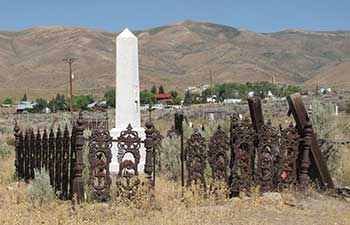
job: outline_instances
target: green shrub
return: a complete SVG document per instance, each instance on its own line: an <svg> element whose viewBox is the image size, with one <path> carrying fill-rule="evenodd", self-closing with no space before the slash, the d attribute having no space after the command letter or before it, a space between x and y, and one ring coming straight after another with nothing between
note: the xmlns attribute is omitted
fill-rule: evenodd
<svg viewBox="0 0 350 225"><path fill-rule="evenodd" d="M10 98L8 97L4 99L3 104L7 104L12 105L13 104L13 100Z"/></svg>
<svg viewBox="0 0 350 225"><path fill-rule="evenodd" d="M321 103L319 100L315 99L311 101L312 109L312 113L311 118L314 130L316 132L319 139L332 140L334 139L337 131L337 118L335 114L335 106L331 103Z"/></svg>
<svg viewBox="0 0 350 225"><path fill-rule="evenodd" d="M4 144L0 145L0 157L1 159L5 159L9 157L11 153L11 150L7 143L2 143Z"/></svg>
<svg viewBox="0 0 350 225"><path fill-rule="evenodd" d="M50 178L47 172L43 169L42 168L41 173L39 170L35 169L35 177L32 183L29 187L29 197L32 202L39 202L40 206L42 203L46 203L48 202L54 198L54 191L51 185L50 184Z"/></svg>

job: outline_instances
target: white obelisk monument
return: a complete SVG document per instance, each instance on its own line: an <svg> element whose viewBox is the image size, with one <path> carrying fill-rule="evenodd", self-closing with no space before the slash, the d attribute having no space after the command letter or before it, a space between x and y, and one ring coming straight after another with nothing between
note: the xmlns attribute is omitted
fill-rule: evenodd
<svg viewBox="0 0 350 225"><path fill-rule="evenodd" d="M120 135L121 131L126 130L129 123L130 123L134 131L137 131L139 136L144 139L145 135L144 128L141 127L139 92L139 72L138 49L138 40L136 36L127 29L125 29L122 33L117 36L116 41L116 113L115 117L116 125L110 132L113 139L117 139ZM119 163L117 157L118 151L117 144L113 142L112 153L112 161L110 165L110 173L116 173L119 171ZM145 161L145 149L143 146L140 150L140 162L138 168L138 173L143 172Z"/></svg>

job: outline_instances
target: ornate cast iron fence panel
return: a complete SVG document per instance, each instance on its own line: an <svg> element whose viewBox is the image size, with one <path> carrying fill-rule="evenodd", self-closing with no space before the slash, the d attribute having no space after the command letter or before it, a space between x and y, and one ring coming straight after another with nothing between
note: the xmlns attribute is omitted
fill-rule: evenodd
<svg viewBox="0 0 350 225"><path fill-rule="evenodd" d="M111 151L112 143L112 139L108 130L107 130L102 127L98 129L93 131L90 139L89 146L89 153L88 157L90 166L90 174L88 183L90 188L91 193L93 198L99 201L108 201L110 198L110 189L111 181L109 169L109 165L111 161L112 155Z"/></svg>
<svg viewBox="0 0 350 225"><path fill-rule="evenodd" d="M142 142L140 136L139 138L138 133L137 131L133 131L131 124L129 124L126 130L122 131L120 135L117 139L118 155L117 157L119 165L119 175L121 175L122 171L127 167L123 168L123 160L124 156L128 153L130 153L133 155L135 162L134 160L132 167L129 169L132 169L134 174L134 175L138 175L138 166L140 159L140 153L139 151L141 147Z"/></svg>
<svg viewBox="0 0 350 225"><path fill-rule="evenodd" d="M158 170L161 171L161 147L162 141L164 138L159 131L155 129L153 134L154 146L154 162L153 160L154 168L153 170L157 169L156 168L156 166L158 166Z"/></svg>
<svg viewBox="0 0 350 225"><path fill-rule="evenodd" d="M290 123L289 127L285 129L281 129L280 145L279 150L280 148L280 155L281 161L279 171L276 178L277 182L277 188L280 190L297 183L297 175L298 173L297 162L299 151L299 146L301 142L301 138L296 128L294 128L293 123Z"/></svg>
<svg viewBox="0 0 350 225"><path fill-rule="evenodd" d="M56 137L52 128L49 133L49 136L45 128L41 133L39 128L35 134L32 128L26 130L25 135L21 130L16 122L14 131L15 141L15 149L16 157L15 159L16 175L18 179L23 179L27 181L35 178L34 169L40 170L43 169L48 172L50 179L50 183L55 189L55 191L61 193L60 197L63 199L69 199L72 188L70 184L72 179L74 178L74 170L75 142L75 137L72 133L72 138L69 137L68 127L66 127L62 136L60 129L57 130Z"/></svg>
<svg viewBox="0 0 350 225"><path fill-rule="evenodd" d="M192 182L196 183L200 182L205 191L206 189L206 183L204 175L204 171L206 166L206 161L207 157L206 152L206 147L205 140L196 128L194 132L195 133L193 133L188 141L187 140L185 151L185 156L186 166L188 174L187 182L187 186L191 186Z"/></svg>
<svg viewBox="0 0 350 225"><path fill-rule="evenodd" d="M138 165L140 161L140 149L143 142L139 136L137 131L133 131L131 124L129 124L126 130L122 131L120 135L117 139L118 154L117 157L119 165L119 170L117 176L117 180L116 184L118 189L117 192L119 196L125 198L132 199L135 195L140 183L141 183L138 177ZM128 153L132 155L134 160L128 159L124 159L124 156Z"/></svg>
<svg viewBox="0 0 350 225"><path fill-rule="evenodd" d="M69 155L70 143L69 132L67 126L66 126L64 131L63 138L63 143L62 162L63 160L62 167L62 199L68 199L69 176Z"/></svg>
<svg viewBox="0 0 350 225"><path fill-rule="evenodd" d="M267 124L263 125L257 134L257 165L255 173L255 184L259 185L262 192L272 191L274 189L274 185L273 180L274 182L275 169L274 165L275 159L275 152L278 145L278 129L272 126L271 121L268 121Z"/></svg>
<svg viewBox="0 0 350 225"><path fill-rule="evenodd" d="M297 162L299 151L299 147L301 140L300 136L297 129L293 125L293 123L290 123L288 128L284 129L281 129L280 147L281 161L280 169L280 173L278 173L277 181L277 185L278 189L281 189L297 183L297 175L298 173L297 168Z"/></svg>
<svg viewBox="0 0 350 225"><path fill-rule="evenodd" d="M208 145L208 161L210 166L212 170L212 178L215 180L224 180L228 185L229 179L228 175L229 161L228 155L229 147L229 138L221 127L222 126L218 126L217 130L211 138Z"/></svg>
<svg viewBox="0 0 350 225"><path fill-rule="evenodd" d="M252 126L252 125L249 121L245 120L244 122L237 125L234 130L236 136L234 144L234 154L235 156L232 168L232 173L231 190L234 195L242 191L248 192L253 182L253 166L254 160L253 162L254 145L256 133Z"/></svg>

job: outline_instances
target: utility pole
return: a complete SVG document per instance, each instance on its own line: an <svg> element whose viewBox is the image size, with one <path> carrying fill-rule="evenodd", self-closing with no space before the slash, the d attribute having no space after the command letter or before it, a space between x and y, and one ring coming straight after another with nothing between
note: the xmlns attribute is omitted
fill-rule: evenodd
<svg viewBox="0 0 350 225"><path fill-rule="evenodd" d="M213 85L212 74L212 70L210 70L210 88L212 92Z"/></svg>
<svg viewBox="0 0 350 225"><path fill-rule="evenodd" d="M66 62L69 64L69 69L70 85L70 112L73 113L73 98L72 81L72 64L78 59L76 58L66 58L62 60Z"/></svg>

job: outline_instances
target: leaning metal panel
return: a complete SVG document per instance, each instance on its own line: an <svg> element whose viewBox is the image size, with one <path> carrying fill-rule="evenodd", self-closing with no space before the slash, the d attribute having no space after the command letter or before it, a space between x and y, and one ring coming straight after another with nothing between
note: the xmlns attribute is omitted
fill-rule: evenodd
<svg viewBox="0 0 350 225"><path fill-rule="evenodd" d="M111 163L112 153L111 155L112 139L108 130L101 126L99 128L93 131L90 139L89 146L89 153L88 157L90 166L89 187L93 198L99 201L106 201L110 199L110 189L111 181L109 169L109 164Z"/></svg>
<svg viewBox="0 0 350 225"><path fill-rule="evenodd" d="M229 150L229 138L221 127L222 126L218 126L217 130L211 138L208 145L208 161L210 166L212 170L212 178L215 180L224 180L228 185L228 173L227 171L229 167L229 159L227 154Z"/></svg>
<svg viewBox="0 0 350 225"><path fill-rule="evenodd" d="M274 183L273 183L275 171L274 167L275 155L276 148L278 147L278 129L272 126L270 119L266 124L261 127L257 134L257 167L255 173L255 180L256 184L260 186L261 192L272 191L274 187Z"/></svg>
<svg viewBox="0 0 350 225"><path fill-rule="evenodd" d="M252 166L254 162L252 158L254 151L255 130L253 128L251 123L247 120L237 125L234 129L236 135L234 145L234 152L235 156L233 165L232 170L232 174L231 191L234 193L238 193L241 191L249 192L253 181L252 176L253 178L253 168Z"/></svg>
<svg viewBox="0 0 350 225"><path fill-rule="evenodd" d="M289 127L285 129L281 129L280 147L280 153L281 161L278 175L277 180L277 185L278 189L282 189L286 188L291 185L297 184L297 160L299 152L299 147L301 140L300 136L297 129L290 123Z"/></svg>
<svg viewBox="0 0 350 225"><path fill-rule="evenodd" d="M187 142L185 153L186 166L187 168L188 173L187 186L191 186L192 182L197 183L199 180L205 191L206 189L206 184L204 175L204 171L206 166L206 157L207 159L205 141L204 139L197 129L196 128L193 134L192 134L190 138Z"/></svg>

